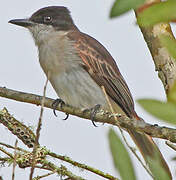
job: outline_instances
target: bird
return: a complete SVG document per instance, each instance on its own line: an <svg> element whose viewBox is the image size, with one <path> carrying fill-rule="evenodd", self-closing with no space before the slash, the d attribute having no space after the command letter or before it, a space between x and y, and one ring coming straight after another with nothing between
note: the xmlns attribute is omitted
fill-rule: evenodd
<svg viewBox="0 0 176 180"><path fill-rule="evenodd" d="M48 6L40 9L34 13L33 13L31 17L24 19L15 19L8 21L10 23L27 28L30 32L38 49L39 62L44 72L48 77L51 84L58 96L65 103L75 107L83 109L83 108L88 109L95 107L95 112L99 108L106 111L110 111L109 105L102 89L103 86L115 113L123 114L131 119L142 120L136 113L132 96L127 84L124 79L114 59L104 46L94 38L80 31L75 24L67 7L61 6ZM167 174L169 179L173 179L168 166L158 147L150 136L146 134L137 132L131 129L126 129L138 147L144 159L149 165L150 170L152 171L149 161L150 158L159 162L159 164Z"/></svg>

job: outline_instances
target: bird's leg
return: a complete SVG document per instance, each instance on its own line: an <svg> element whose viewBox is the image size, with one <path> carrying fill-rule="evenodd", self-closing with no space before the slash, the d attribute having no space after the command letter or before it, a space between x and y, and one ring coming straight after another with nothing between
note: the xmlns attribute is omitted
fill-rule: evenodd
<svg viewBox="0 0 176 180"><path fill-rule="evenodd" d="M54 115L57 117L56 110L57 106L59 105L61 109L62 107L65 103L62 99L57 99L53 101L52 106ZM67 120L69 116L68 112L67 114L66 112L66 118L62 119L65 120Z"/></svg>
<svg viewBox="0 0 176 180"><path fill-rule="evenodd" d="M88 109L85 109L84 112L89 111L91 111L90 118L91 119L94 126L97 127L97 126L94 121L94 119L96 115L96 113L100 110L101 106L102 105L98 104L96 105L92 108Z"/></svg>

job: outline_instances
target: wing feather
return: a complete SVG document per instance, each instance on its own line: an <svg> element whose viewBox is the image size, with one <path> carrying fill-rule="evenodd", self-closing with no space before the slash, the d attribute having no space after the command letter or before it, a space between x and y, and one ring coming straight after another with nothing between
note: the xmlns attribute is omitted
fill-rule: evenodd
<svg viewBox="0 0 176 180"><path fill-rule="evenodd" d="M131 117L135 115L136 114L134 110L134 103L129 89L118 68L114 60L107 50L95 39L91 37L86 34L79 32L71 32L68 36L74 43L74 45L77 51L83 62L83 64L82 64L86 70L94 80L99 86L104 86L107 93L120 107L126 114L127 116Z"/></svg>

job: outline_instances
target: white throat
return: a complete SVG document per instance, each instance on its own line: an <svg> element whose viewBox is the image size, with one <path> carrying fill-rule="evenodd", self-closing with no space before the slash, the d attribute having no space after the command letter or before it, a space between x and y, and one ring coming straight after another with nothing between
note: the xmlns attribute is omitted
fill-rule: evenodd
<svg viewBox="0 0 176 180"><path fill-rule="evenodd" d="M52 36L56 35L56 34L60 36L63 36L67 34L67 32L63 31L57 31L52 27L54 26L41 24L37 24L34 26L29 27L29 31L30 31L34 39L36 45L39 46L43 43L47 42L51 37L52 39Z"/></svg>

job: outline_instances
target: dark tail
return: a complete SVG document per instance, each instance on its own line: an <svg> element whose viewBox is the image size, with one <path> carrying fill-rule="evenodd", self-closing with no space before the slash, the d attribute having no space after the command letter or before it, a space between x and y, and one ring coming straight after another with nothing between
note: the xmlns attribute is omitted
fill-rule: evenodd
<svg viewBox="0 0 176 180"><path fill-rule="evenodd" d="M130 135L134 141L135 143L138 147L140 151L143 156L144 159L149 167L149 168L153 175L155 180L155 176L156 170L153 174L153 168L149 165L151 165L151 161L149 160L156 161L157 161L156 166L157 164L160 165L162 169L163 167L164 172L166 172L168 176L168 179L172 179L172 176L168 166L161 153L159 149L153 140L149 135L137 133L137 132L132 130L128 130L128 131Z"/></svg>

